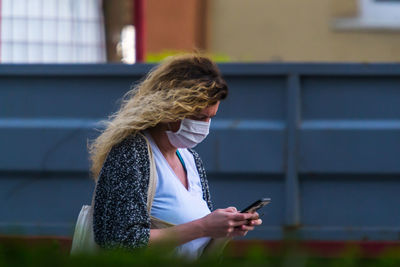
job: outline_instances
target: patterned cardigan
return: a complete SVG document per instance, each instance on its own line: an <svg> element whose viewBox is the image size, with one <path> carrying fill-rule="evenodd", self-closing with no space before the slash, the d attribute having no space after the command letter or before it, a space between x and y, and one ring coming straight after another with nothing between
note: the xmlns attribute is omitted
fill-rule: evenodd
<svg viewBox="0 0 400 267"><path fill-rule="evenodd" d="M147 196L150 173L150 163L147 145L145 138L140 133L125 139L119 144L113 147L109 153L104 163L98 179L95 195L93 221L94 240L101 248L133 248L146 246L148 242L150 234L150 217L147 210ZM207 204L211 211L212 206L206 174L201 160L198 154L194 150L188 149L193 155L200 178L203 191L203 197Z"/></svg>

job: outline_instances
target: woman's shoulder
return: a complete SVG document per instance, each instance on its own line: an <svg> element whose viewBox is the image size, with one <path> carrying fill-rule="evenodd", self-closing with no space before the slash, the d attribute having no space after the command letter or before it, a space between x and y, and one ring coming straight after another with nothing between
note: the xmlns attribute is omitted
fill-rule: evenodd
<svg viewBox="0 0 400 267"><path fill-rule="evenodd" d="M148 152L147 144L145 138L140 134L134 134L136 135L131 135L122 140L121 142L113 146L108 155L103 165L101 173L108 172L106 173L111 173L116 171L121 172L127 172L138 171L138 170L146 172L149 167L149 163Z"/></svg>
<svg viewBox="0 0 400 267"><path fill-rule="evenodd" d="M109 153L108 157L121 157L126 158L138 156L143 155L147 155L148 151L147 150L147 146L145 138L140 134L136 134L134 135L130 135L125 138L119 143L113 146Z"/></svg>

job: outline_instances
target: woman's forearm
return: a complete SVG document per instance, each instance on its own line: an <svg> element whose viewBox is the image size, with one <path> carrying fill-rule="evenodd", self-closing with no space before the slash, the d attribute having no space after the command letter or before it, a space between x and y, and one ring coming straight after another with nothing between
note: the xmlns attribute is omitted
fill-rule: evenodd
<svg viewBox="0 0 400 267"><path fill-rule="evenodd" d="M168 243L173 245L178 246L193 240L199 238L206 236L204 228L202 224L201 219L199 219L187 223L178 225L171 227L159 229L150 229L150 236L148 244L150 246L157 244L166 244Z"/></svg>
<svg viewBox="0 0 400 267"><path fill-rule="evenodd" d="M261 224L261 220L258 219L258 213L241 213L232 207L224 209L218 209L199 219L186 223L167 228L159 229L151 229L150 231L149 246L156 244L169 244L178 246L198 238L209 236L215 238L223 237L244 236L248 230L252 230L255 226ZM251 221L249 226L249 220Z"/></svg>

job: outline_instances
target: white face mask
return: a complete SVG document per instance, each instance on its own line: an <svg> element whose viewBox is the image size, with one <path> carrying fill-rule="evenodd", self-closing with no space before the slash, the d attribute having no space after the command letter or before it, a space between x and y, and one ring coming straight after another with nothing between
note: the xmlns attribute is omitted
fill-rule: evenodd
<svg viewBox="0 0 400 267"><path fill-rule="evenodd" d="M171 144L177 148L192 148L204 140L208 134L210 125L211 119L207 122L188 119L184 118L181 122L180 128L177 132L165 131Z"/></svg>

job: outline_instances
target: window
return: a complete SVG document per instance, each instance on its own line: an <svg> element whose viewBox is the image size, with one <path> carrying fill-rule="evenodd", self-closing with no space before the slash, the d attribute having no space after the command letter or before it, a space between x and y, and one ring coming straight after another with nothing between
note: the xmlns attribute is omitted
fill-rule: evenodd
<svg viewBox="0 0 400 267"><path fill-rule="evenodd" d="M371 23L379 24L384 25L390 24L395 25L399 25L400 21L400 0L360 0L360 14L361 20Z"/></svg>
<svg viewBox="0 0 400 267"><path fill-rule="evenodd" d="M0 0L1 9L0 18L0 63L68 63L83 62L100 63L106 61L105 53L104 30L102 11L102 0Z"/></svg>
<svg viewBox="0 0 400 267"><path fill-rule="evenodd" d="M340 29L361 29L392 30L400 30L400 0L358 0L359 10L357 18L343 18L335 20L334 27Z"/></svg>

